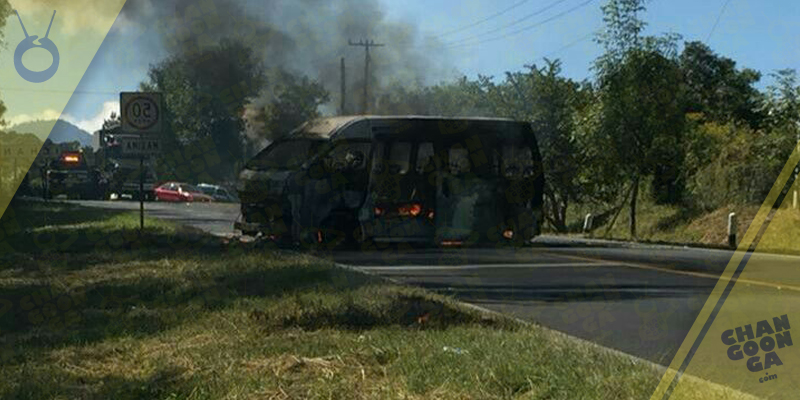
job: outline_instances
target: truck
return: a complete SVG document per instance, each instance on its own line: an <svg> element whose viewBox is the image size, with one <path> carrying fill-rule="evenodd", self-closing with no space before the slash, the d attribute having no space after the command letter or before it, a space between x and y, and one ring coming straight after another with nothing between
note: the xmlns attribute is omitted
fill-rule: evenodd
<svg viewBox="0 0 800 400"><path fill-rule="evenodd" d="M109 200L115 193L118 197L129 196L137 200L141 195L146 200L154 200L157 181L154 156L145 156L130 149L141 145L138 135L122 134L119 128L113 127L101 130L95 133L97 139L93 151L78 150L63 151L57 159L49 162L46 168L46 194L49 199L63 194L66 198ZM143 168L144 183L142 193L140 193L140 164Z"/></svg>
<svg viewBox="0 0 800 400"><path fill-rule="evenodd" d="M97 170L89 166L83 151L78 151L63 151L56 160L51 161L46 168L45 192L47 198L51 198L64 195L69 199L104 199L108 186L108 180Z"/></svg>
<svg viewBox="0 0 800 400"><path fill-rule="evenodd" d="M96 148L93 154L93 167L102 174L108 181L108 195L115 194L120 197L128 196L137 200L141 194L145 200L155 200L155 189L157 185L156 160L152 155L142 153L144 145L137 134L124 134L118 126L108 128L104 128L95 133L96 141ZM143 193L140 194L140 164L144 169L143 174L144 178Z"/></svg>

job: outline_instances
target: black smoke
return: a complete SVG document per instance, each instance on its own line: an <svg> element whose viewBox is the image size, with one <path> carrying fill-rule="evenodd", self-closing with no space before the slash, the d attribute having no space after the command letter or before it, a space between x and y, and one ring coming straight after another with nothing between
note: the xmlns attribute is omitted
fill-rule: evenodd
<svg viewBox="0 0 800 400"><path fill-rule="evenodd" d="M198 0L127 0L120 17L131 24L147 26L147 35L143 35L142 40L153 40L155 46L167 54L177 54L196 51L219 42L223 37L242 40L256 51L267 70L280 69L316 80L330 92L330 102L321 108L324 114L337 114L340 108L340 59L344 56L346 65L346 111L350 114L362 112L365 52L364 47L348 45L349 41L372 40L385 46L371 48L369 83L371 99L379 98L383 91L393 86L417 87L450 78L455 75L447 54L434 38L423 35L414 23L390 20L378 0ZM268 87L259 98L252 100L248 115L257 114L260 107L270 101L270 91Z"/></svg>

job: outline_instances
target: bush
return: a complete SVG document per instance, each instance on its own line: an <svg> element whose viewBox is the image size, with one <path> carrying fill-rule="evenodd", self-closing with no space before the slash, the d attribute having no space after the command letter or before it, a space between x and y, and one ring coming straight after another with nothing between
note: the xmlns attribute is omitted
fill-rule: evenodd
<svg viewBox="0 0 800 400"><path fill-rule="evenodd" d="M793 138L780 129L767 132L754 131L746 126L738 126L730 123L722 125L712 122L694 126L689 143L690 148L687 164L688 184L691 202L698 207L705 210L711 210L730 204L749 204L762 202L772 187L794 146Z"/></svg>

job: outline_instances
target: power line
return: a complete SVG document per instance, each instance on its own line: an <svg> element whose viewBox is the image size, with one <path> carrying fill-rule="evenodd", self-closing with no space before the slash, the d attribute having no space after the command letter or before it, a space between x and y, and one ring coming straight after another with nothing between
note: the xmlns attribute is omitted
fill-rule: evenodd
<svg viewBox="0 0 800 400"><path fill-rule="evenodd" d="M556 50L548 53L542 57L547 58L562 52L587 39L591 38L596 32L591 32L578 38L570 42Z"/></svg>
<svg viewBox="0 0 800 400"><path fill-rule="evenodd" d="M732 0L726 0L721 9L711 30L708 35L706 39L706 43L708 43L718 24L726 8L730 2Z"/></svg>
<svg viewBox="0 0 800 400"><path fill-rule="evenodd" d="M433 37L437 38L449 35L455 33L460 32L465 30L476 26L502 15L509 11L522 5L531 0L523 0L516 3L505 9L473 23L469 24L453 30L445 32Z"/></svg>
<svg viewBox="0 0 800 400"><path fill-rule="evenodd" d="M446 46L447 48L456 47L472 46L503 39L527 31L534 29L565 16L593 2L595 0L587 0L569 9L544 20L509 33L496 37L487 39L472 43L468 43Z"/></svg>
<svg viewBox="0 0 800 400"><path fill-rule="evenodd" d="M102 95L106 95L110 94L114 95L118 95L121 91L95 91L73 90L62 90L42 89L24 88L8 87L0 88L0 92L6 91L31 92L59 93L91 94Z"/></svg>
<svg viewBox="0 0 800 400"><path fill-rule="evenodd" d="M549 58L562 52L590 38L595 35L595 30L591 31L586 34L581 36L570 42L569 42L557 49L547 53L540 57L545 58ZM386 62L384 63L375 63L378 65L390 65L390 62Z"/></svg>
<svg viewBox="0 0 800 400"><path fill-rule="evenodd" d="M543 13L568 0L558 0L552 3L551 3L544 7L522 17L510 23L483 33L475 35L455 41L450 43L446 43L446 45L451 45L487 36L500 31L511 27L527 20Z"/></svg>

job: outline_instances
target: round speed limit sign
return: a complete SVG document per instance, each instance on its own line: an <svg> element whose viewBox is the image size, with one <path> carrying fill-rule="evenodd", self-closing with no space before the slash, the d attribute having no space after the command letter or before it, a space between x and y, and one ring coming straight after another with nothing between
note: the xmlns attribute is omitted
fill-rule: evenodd
<svg viewBox="0 0 800 400"><path fill-rule="evenodd" d="M122 100L122 116L123 127L126 131L141 132L148 132L158 129L158 124L160 119L159 96L154 93L123 93Z"/></svg>

